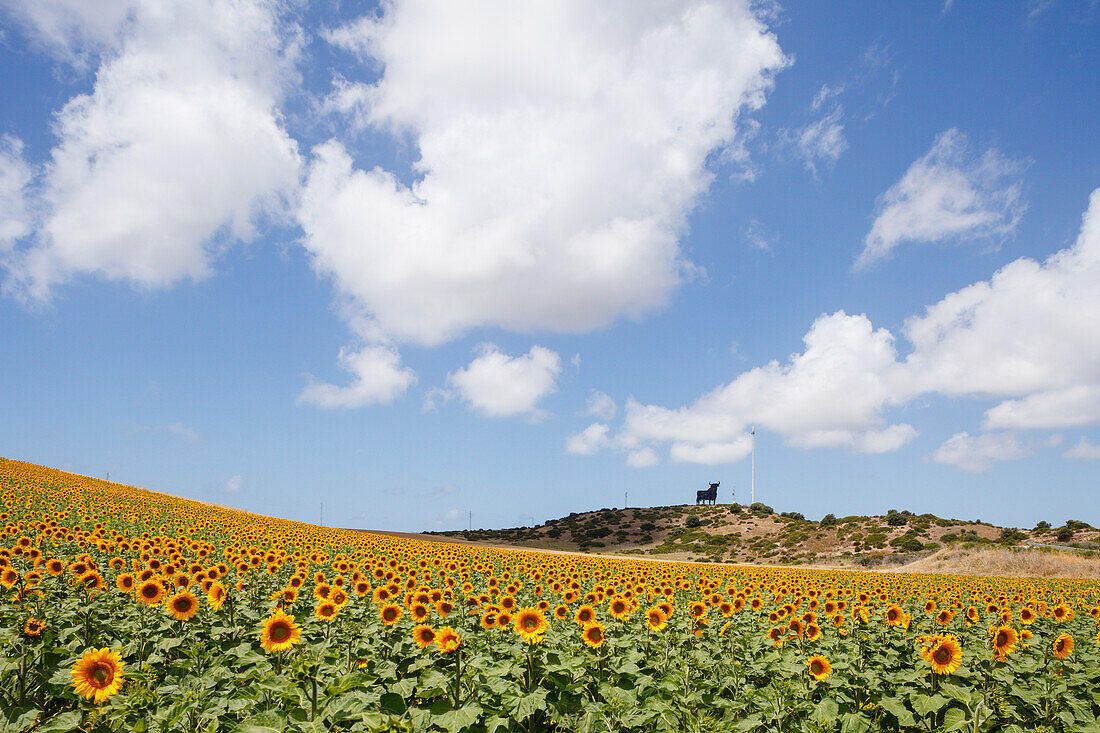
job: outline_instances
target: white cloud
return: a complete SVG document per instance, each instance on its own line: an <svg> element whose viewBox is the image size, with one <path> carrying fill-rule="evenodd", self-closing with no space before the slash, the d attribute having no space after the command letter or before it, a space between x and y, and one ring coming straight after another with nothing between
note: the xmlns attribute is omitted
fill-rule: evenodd
<svg viewBox="0 0 1100 733"><path fill-rule="evenodd" d="M238 474L233 476L225 482L224 490L228 493L235 493L240 491L244 485L244 481L242 476Z"/></svg>
<svg viewBox="0 0 1100 733"><path fill-rule="evenodd" d="M848 147L844 134L843 115L843 107L838 104L827 114L793 131L785 129L780 131L780 142L791 148L796 156L801 159L807 170L816 177L819 165L832 165L841 157ZM815 105L819 102L815 96Z"/></svg>
<svg viewBox="0 0 1100 733"><path fill-rule="evenodd" d="M740 435L735 441L727 443L707 443L699 444L680 442L673 443L670 449L670 460L675 463L695 463L709 465L716 465L736 462L748 456L751 451L751 439L746 435Z"/></svg>
<svg viewBox="0 0 1100 733"><path fill-rule="evenodd" d="M652 467L660 462L659 458L656 453L649 447L629 452L626 462L629 467L640 468Z"/></svg>
<svg viewBox="0 0 1100 733"><path fill-rule="evenodd" d="M954 466L971 473L982 473L991 468L994 462L1020 459L1032 455L1032 449L1020 443L1015 433L987 433L973 437L964 431L954 435L944 443L930 456L933 461Z"/></svg>
<svg viewBox="0 0 1100 733"><path fill-rule="evenodd" d="M609 426L602 423L593 423L579 433L567 437L565 445L565 453L577 455L592 455L609 446Z"/></svg>
<svg viewBox="0 0 1100 733"><path fill-rule="evenodd" d="M148 426L150 425L134 425L131 431L133 434L145 433L153 435L167 435L181 439L188 443L195 443L199 441L201 437L196 429L181 422L177 422L170 424Z"/></svg>
<svg viewBox="0 0 1100 733"><path fill-rule="evenodd" d="M536 406L542 398L556 391L556 379L562 369L560 356L555 352L540 346L532 346L527 354L515 357L508 356L492 344L483 344L480 348L481 354L467 366L449 374L447 380L471 409L488 417L508 417L524 414L532 418L540 418L545 414Z"/></svg>
<svg viewBox="0 0 1100 733"><path fill-rule="evenodd" d="M390 337L435 345L478 326L577 332L600 327L623 315L637 316L662 305L690 269L677 245L689 214L714 177L707 161L735 145L745 127L740 117L762 105L773 74L787 63L776 41L745 2L595 6L580 2L438 4L411 1L387 3L383 15L372 13L327 35L333 44L356 53L370 69L384 69L381 79L369 86L341 83L331 106L345 110L351 122L403 136L420 152L407 185L401 171L356 169L345 146L333 140L315 148L299 214L316 270L332 277L338 291L355 299Z"/></svg>
<svg viewBox="0 0 1100 733"><path fill-rule="evenodd" d="M1063 453L1063 457L1084 460L1100 460L1100 445L1091 445L1087 438L1082 437L1080 441L1074 446Z"/></svg>
<svg viewBox="0 0 1100 733"><path fill-rule="evenodd" d="M0 139L0 254L9 248L14 242L30 233L32 225L27 199L27 189L32 179L32 170L23 158L23 144L21 140L5 134Z"/></svg>
<svg viewBox="0 0 1100 733"><path fill-rule="evenodd" d="M772 229L756 219L751 219L742 231L751 248L760 251L771 251L773 245L778 239L778 234Z"/></svg>
<svg viewBox="0 0 1100 733"><path fill-rule="evenodd" d="M618 410L616 403L610 396L603 392L593 389L590 393L586 401L586 407L584 414L593 416L599 419L608 420L612 418L617 414Z"/></svg>
<svg viewBox="0 0 1100 733"><path fill-rule="evenodd" d="M864 242L864 248L855 263L857 268L868 266L889 255L902 242L935 242L1005 236L1014 231L1026 207L1022 199L1022 185L1018 178L1022 164L1004 158L993 148L977 158L969 152L966 137L955 128L940 134L929 152L912 164L903 177L880 197L874 222Z"/></svg>
<svg viewBox="0 0 1100 733"><path fill-rule="evenodd" d="M353 375L353 381L345 387L311 380L298 397L298 402L322 408L356 408L374 404L389 404L405 393L410 384L416 382L416 374L410 369L402 367L400 357L396 350L383 345L371 345L355 351L347 347L341 349L339 359L341 367Z"/></svg>
<svg viewBox="0 0 1100 733"><path fill-rule="evenodd" d="M438 387L434 387L426 392L423 398L421 412L436 412L439 406L449 401L453 395L453 391Z"/></svg>
<svg viewBox="0 0 1100 733"><path fill-rule="evenodd" d="M828 84L824 84L814 97L811 103L811 111L819 111L824 104L830 100L842 94L845 90L845 85L841 84L836 86L832 86Z"/></svg>
<svg viewBox="0 0 1100 733"><path fill-rule="evenodd" d="M1093 192L1076 242L1039 263L1023 257L1010 263L990 278L951 294L905 322L903 333L914 348L900 360L891 332L874 328L866 315L848 315L842 311L818 317L804 338L805 348L782 365L778 361L746 371L682 408L670 408L627 400L622 426L603 440L587 443L595 450L641 451L672 445L675 460L709 463L719 459L739 460L737 446L751 424L780 433L789 445L805 448L832 447L859 453L882 453L897 450L917 437L917 429L906 423L887 424L887 410L906 405L921 395L992 397L1001 401L986 412L984 427L988 430L1021 428L1052 429L1084 426L1100 422L1100 188ZM960 432L936 452L936 460L976 470L992 459L1030 451L1010 433L990 433L974 437Z"/></svg>
<svg viewBox="0 0 1100 733"><path fill-rule="evenodd" d="M1033 417L1043 420L1042 428L1081 425L1082 409L1072 410L1073 419L1067 422L1050 415L1050 407L1075 395L1095 401L1095 388L1100 386L1100 188L1092 193L1079 236L1073 246L1052 254L1043 264L1021 257L999 270L989 281L980 282L948 295L921 315L907 319L903 331L915 348L905 362L913 392L934 392L954 396L969 394L1026 398L1023 402L995 407L987 417L991 426L1012 426L1012 420Z"/></svg>
<svg viewBox="0 0 1100 733"><path fill-rule="evenodd" d="M1051 428L1083 426L1100 422L1100 384L1076 386L1060 390L1033 393L1020 400L1007 400L987 411L983 425L983 429L1030 428Z"/></svg>
<svg viewBox="0 0 1100 733"><path fill-rule="evenodd" d="M71 61L100 59L92 91L71 98L56 115L55 132L59 140L42 172L37 205L42 214L31 244L5 262L17 287L36 298L47 298L51 286L84 272L129 281L141 287L164 286L185 278L200 278L209 273L211 260L229 243L254 239L257 219L280 214L297 184L299 161L296 144L284 131L277 105L295 77L296 36L280 20L276 3L218 0L106 3L100 15L100 3L22 3L22 18L59 57Z"/></svg>

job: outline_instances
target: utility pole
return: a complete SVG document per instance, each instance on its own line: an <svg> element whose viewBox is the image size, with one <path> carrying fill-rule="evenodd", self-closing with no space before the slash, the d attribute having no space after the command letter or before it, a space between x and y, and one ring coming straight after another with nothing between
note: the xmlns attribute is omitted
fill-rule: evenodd
<svg viewBox="0 0 1100 733"><path fill-rule="evenodd" d="M624 491L624 510L628 505L628 491Z"/></svg>
<svg viewBox="0 0 1100 733"><path fill-rule="evenodd" d="M753 425L751 429L751 495L751 503L755 505L755 426Z"/></svg>
<svg viewBox="0 0 1100 733"><path fill-rule="evenodd" d="M469 511L468 512L468 531L472 531L472 510L471 510Z"/></svg>

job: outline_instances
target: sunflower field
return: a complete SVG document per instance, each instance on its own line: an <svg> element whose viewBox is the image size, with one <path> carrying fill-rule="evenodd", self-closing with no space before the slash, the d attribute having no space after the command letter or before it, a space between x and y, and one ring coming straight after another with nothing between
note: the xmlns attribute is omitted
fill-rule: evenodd
<svg viewBox="0 0 1100 733"><path fill-rule="evenodd" d="M548 554L416 541L267 518L0 458L0 733L23 731L714 731L1093 731L1100 708L1100 585L1096 582L886 574L656 562Z"/></svg>

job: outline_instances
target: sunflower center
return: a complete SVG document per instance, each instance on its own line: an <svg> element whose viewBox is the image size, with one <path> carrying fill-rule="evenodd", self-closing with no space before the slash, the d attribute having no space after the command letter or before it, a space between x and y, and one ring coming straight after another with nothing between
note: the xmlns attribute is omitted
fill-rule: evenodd
<svg viewBox="0 0 1100 733"><path fill-rule="evenodd" d="M933 657L936 662L941 665L948 663L951 658L951 650L941 646L936 649L933 653Z"/></svg>
<svg viewBox="0 0 1100 733"><path fill-rule="evenodd" d="M811 664L810 668L812 674L817 675L822 674L824 668L821 662L815 659Z"/></svg>
<svg viewBox="0 0 1100 733"><path fill-rule="evenodd" d="M271 628L270 635L273 641L278 642L282 642L289 638L290 634L290 629L284 622L275 623Z"/></svg>
<svg viewBox="0 0 1100 733"><path fill-rule="evenodd" d="M177 599L174 605L175 610L179 612L187 612L190 608L191 604L189 600L185 598Z"/></svg>
<svg viewBox="0 0 1100 733"><path fill-rule="evenodd" d="M97 664L91 672L90 677L96 687L104 687L110 682L112 675L112 670L105 665Z"/></svg>

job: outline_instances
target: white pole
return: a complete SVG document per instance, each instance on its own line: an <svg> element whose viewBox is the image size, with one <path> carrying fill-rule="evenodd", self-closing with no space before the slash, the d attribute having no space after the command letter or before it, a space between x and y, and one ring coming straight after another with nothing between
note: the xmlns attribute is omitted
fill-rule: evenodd
<svg viewBox="0 0 1100 733"><path fill-rule="evenodd" d="M753 424L751 431L751 438L752 442L751 453L751 503L755 505L755 427Z"/></svg>

